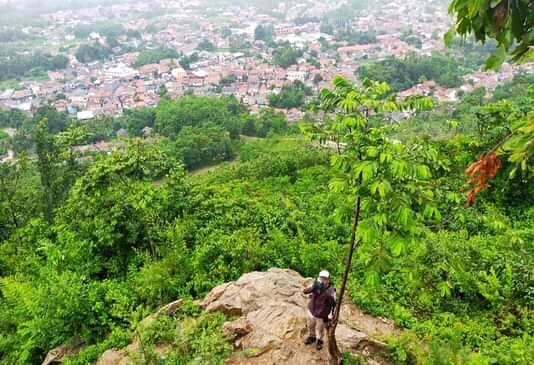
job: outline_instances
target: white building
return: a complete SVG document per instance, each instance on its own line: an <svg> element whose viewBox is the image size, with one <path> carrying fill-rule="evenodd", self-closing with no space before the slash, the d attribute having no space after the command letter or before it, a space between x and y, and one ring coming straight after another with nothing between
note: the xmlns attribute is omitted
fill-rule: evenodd
<svg viewBox="0 0 534 365"><path fill-rule="evenodd" d="M287 74L287 79L292 82L296 80L301 80L299 81L305 82L308 76L308 72L304 71L288 71Z"/></svg>
<svg viewBox="0 0 534 365"><path fill-rule="evenodd" d="M94 118L94 112L90 110L86 110L88 111L82 111L77 113L77 119L80 120L86 120Z"/></svg>
<svg viewBox="0 0 534 365"><path fill-rule="evenodd" d="M123 64L119 64L118 66L114 67L106 68L105 73L106 78L111 79L127 79L125 80L133 79L138 73L138 71L137 71L132 68L128 67Z"/></svg>

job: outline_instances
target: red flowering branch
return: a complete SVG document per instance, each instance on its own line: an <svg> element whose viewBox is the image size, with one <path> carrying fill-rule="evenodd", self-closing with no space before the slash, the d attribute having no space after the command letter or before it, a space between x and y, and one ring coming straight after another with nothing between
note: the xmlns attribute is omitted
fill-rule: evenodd
<svg viewBox="0 0 534 365"><path fill-rule="evenodd" d="M472 206L475 201L477 194L491 186L489 183L496 175L501 166L501 161L497 156L494 149L486 154L482 154L479 159L479 160L471 164L465 171L468 177L467 184L469 185L473 185L471 189L468 189L466 207Z"/></svg>

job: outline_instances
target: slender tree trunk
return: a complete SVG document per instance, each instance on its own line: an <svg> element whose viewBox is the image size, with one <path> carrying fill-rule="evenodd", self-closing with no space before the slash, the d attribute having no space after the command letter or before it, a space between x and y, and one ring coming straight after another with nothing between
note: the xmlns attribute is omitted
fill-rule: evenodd
<svg viewBox="0 0 534 365"><path fill-rule="evenodd" d="M355 200L354 219L352 227L350 244L348 254L346 258L345 266L343 274L342 281L333 316L328 332L328 348L330 356L329 361L329 365L339 365L342 359L342 355L337 345L335 334L335 332L339 319L341 306L344 294L346 289L346 285L351 266L352 259L355 248L360 241L361 240L356 241L356 235L360 217L361 203L361 199L359 195Z"/></svg>

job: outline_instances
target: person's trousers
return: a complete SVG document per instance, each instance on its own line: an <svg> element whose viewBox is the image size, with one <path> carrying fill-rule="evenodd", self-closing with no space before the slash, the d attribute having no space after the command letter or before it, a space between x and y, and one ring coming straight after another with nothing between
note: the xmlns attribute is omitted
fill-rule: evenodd
<svg viewBox="0 0 534 365"><path fill-rule="evenodd" d="M307 322L307 327L309 332L309 336L315 337L322 340L323 338L325 327L325 322L323 319L315 317L312 314L308 309L307 312L308 317Z"/></svg>

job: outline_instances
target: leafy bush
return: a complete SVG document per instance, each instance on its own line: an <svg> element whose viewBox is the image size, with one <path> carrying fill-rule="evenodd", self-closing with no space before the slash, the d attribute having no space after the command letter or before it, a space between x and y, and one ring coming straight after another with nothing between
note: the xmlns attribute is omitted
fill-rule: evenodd
<svg viewBox="0 0 534 365"><path fill-rule="evenodd" d="M228 319L221 313L211 314L203 313L198 316L173 318L161 316L142 329L137 336L141 346L142 352L134 355L134 364L159 364L163 365L180 364L194 365L207 364L224 364L224 360L231 350L231 346L227 340L222 334L222 324ZM168 348L163 355L155 351L155 345Z"/></svg>
<svg viewBox="0 0 534 365"><path fill-rule="evenodd" d="M272 63L281 67L286 68L296 63L298 58L303 55L303 51L291 46L288 42L287 42L278 46L273 54Z"/></svg>
<svg viewBox="0 0 534 365"><path fill-rule="evenodd" d="M281 90L279 94L271 94L269 97L269 105L276 108L286 108L284 109L298 108L303 106L305 101L305 97L311 95L312 93L310 88L305 86L301 81L295 80L292 84L288 85L284 85Z"/></svg>
<svg viewBox="0 0 534 365"><path fill-rule="evenodd" d="M223 127L218 126L213 123L207 123L198 127L186 126L180 130L173 147L177 156L184 161L185 167L190 170L223 162L234 158L237 145L231 140L230 135Z"/></svg>

